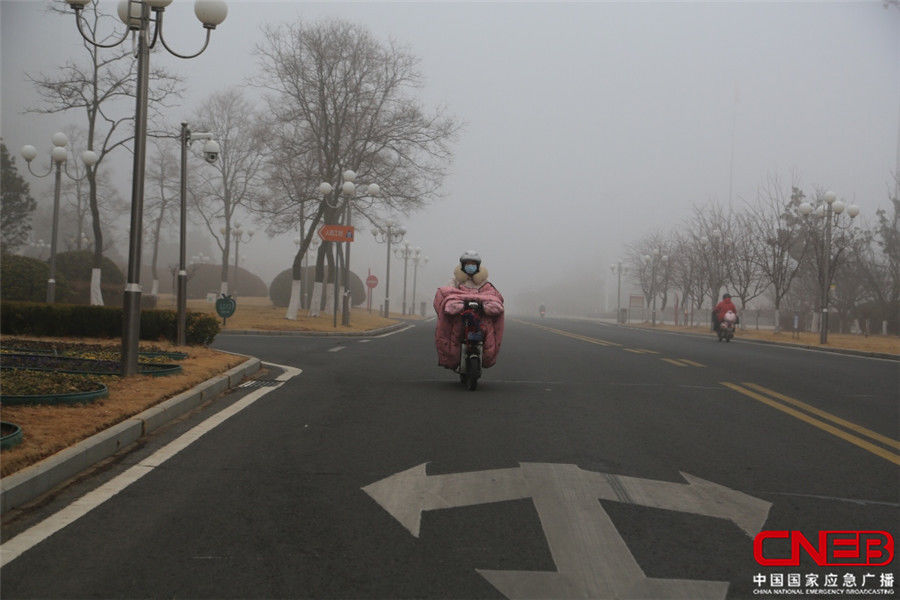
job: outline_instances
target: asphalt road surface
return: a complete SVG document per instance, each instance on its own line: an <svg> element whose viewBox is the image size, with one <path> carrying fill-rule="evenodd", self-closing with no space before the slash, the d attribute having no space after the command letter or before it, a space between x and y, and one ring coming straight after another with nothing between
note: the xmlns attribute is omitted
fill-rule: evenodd
<svg viewBox="0 0 900 600"><path fill-rule="evenodd" d="M172 598L652 598L751 597L784 593L893 595L897 562L885 536L896 537L900 520L900 373L897 362L783 348L737 339L730 345L706 338L624 328L587 321L508 319L498 365L486 371L475 392L466 391L452 372L436 366L432 321L380 338L220 336L214 346L271 362L259 379L185 418L39 505L5 518L0 592L5 599L33 597ZM774 538L759 546L763 560L799 558L797 565L761 565L754 557L754 539L759 531L800 531L809 543L792 549L788 540ZM855 543L862 547L862 558L852 558ZM834 535L826 531L876 532Z"/></svg>

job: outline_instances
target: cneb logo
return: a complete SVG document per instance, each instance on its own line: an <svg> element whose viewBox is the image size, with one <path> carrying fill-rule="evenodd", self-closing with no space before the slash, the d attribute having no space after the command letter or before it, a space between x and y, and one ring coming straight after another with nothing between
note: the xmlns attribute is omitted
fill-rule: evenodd
<svg viewBox="0 0 900 600"><path fill-rule="evenodd" d="M801 531L762 531L755 537L753 547L754 557L761 566L800 566L801 548L818 566L882 566L890 563L894 555L894 541L892 535L885 531L819 531L817 543L808 539Z"/></svg>

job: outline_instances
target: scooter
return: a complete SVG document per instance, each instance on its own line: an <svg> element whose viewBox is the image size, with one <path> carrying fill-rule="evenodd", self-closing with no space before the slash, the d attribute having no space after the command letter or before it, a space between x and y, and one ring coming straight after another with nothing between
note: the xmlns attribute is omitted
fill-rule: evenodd
<svg viewBox="0 0 900 600"><path fill-rule="evenodd" d="M470 392L475 390L482 371L482 360L484 341L484 333L481 327L481 321L483 314L483 308L480 302L474 301L466 301L464 310L461 314L463 324L459 370L460 380Z"/></svg>
<svg viewBox="0 0 900 600"><path fill-rule="evenodd" d="M539 308L539 312L540 316L542 319L544 318L546 313L546 309L544 305L541 305Z"/></svg>
<svg viewBox="0 0 900 600"><path fill-rule="evenodd" d="M728 311L724 316L724 318L720 324L717 331L718 335L718 341L720 342L724 339L726 343L731 341L733 339L735 330L735 325L737 318L734 312Z"/></svg>

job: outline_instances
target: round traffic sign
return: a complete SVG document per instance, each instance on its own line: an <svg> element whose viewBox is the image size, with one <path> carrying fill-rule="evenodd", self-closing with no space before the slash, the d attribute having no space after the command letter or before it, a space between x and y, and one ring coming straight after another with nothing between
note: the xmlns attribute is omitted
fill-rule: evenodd
<svg viewBox="0 0 900 600"><path fill-rule="evenodd" d="M366 280L366 283L367 287L371 288L375 288L376 287L378 283L378 278L374 275L369 275Z"/></svg>

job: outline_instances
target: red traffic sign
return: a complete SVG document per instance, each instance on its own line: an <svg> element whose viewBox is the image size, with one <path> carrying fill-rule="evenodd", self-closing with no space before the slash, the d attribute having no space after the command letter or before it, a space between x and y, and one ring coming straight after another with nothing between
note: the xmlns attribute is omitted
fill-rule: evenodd
<svg viewBox="0 0 900 600"><path fill-rule="evenodd" d="M330 242L350 242L354 241L354 229L352 226L348 226L325 224L318 231L319 236L323 241Z"/></svg>
<svg viewBox="0 0 900 600"><path fill-rule="evenodd" d="M371 288L375 288L376 287L378 283L378 278L374 275L369 275L366 280L366 283L367 287Z"/></svg>

